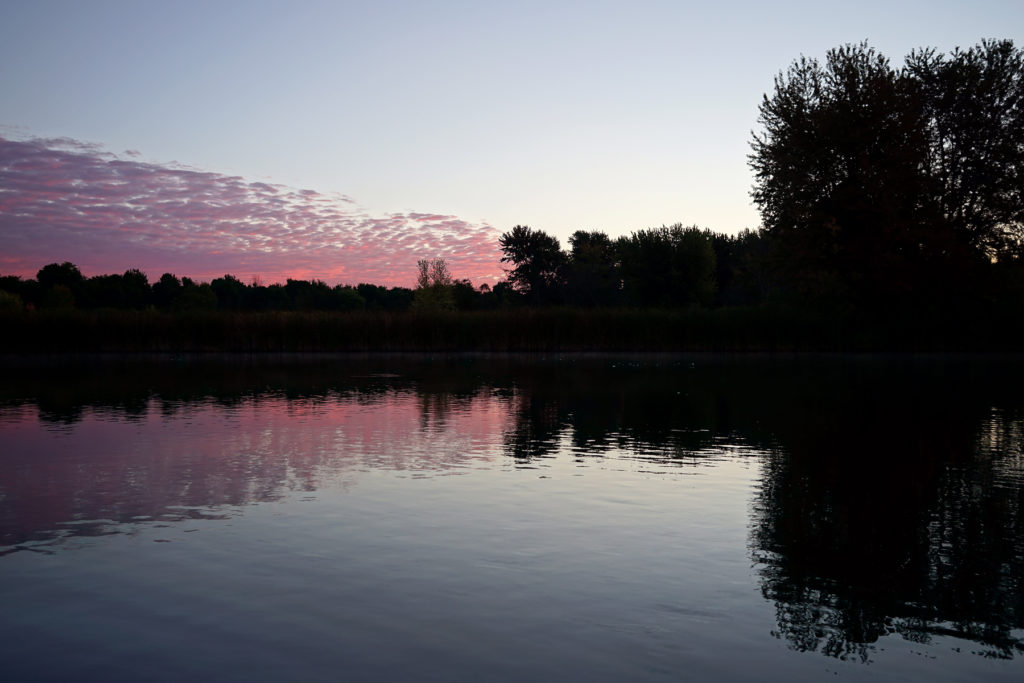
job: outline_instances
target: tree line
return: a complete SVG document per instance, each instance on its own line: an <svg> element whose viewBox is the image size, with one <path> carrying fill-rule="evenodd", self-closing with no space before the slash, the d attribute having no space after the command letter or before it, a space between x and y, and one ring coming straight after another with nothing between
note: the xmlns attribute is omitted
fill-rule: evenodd
<svg viewBox="0 0 1024 683"><path fill-rule="evenodd" d="M502 297L514 298L503 282L492 289L487 283L475 288L469 280L452 278L443 259L420 262L434 268L420 279L416 288L361 283L357 285L330 285L318 279L306 280L288 278L285 283L264 284L255 278L248 285L230 273L205 283L166 272L151 284L146 274L135 268L122 273L85 277L77 266L70 262L48 264L39 270L35 279L0 274L0 312L26 309L140 310L151 309L173 312L225 310L230 311L338 311L477 310L498 308L507 304Z"/></svg>
<svg viewBox="0 0 1024 683"><path fill-rule="evenodd" d="M84 277L77 266L69 262L48 264L39 270L35 279L25 279L15 276L0 276L0 306L8 309L21 307L51 309L155 309L175 312L214 310L252 311L297 310L341 311L362 309L401 310L408 309L415 295L412 289L400 287L389 288L370 284L330 286L319 280L287 279L285 284L264 285L255 279L249 285L229 274L205 283L167 273L151 284L139 269L129 269L125 273Z"/></svg>
<svg viewBox="0 0 1024 683"><path fill-rule="evenodd" d="M760 228L733 236L683 224L640 230L614 239L602 231L576 230L564 251L556 236L519 224L498 238L508 278L492 287L454 278L443 259L420 260L416 289L365 284L328 286L325 282L288 279L285 284L244 283L229 274L205 283L167 273L151 284L140 270L85 278L71 262L48 264L34 280L0 276L0 308L153 308L165 310L480 310L526 306L699 308L782 304L830 311L911 309L940 315L950 310L1024 305L1024 53L1008 40L990 40L946 55L929 48L912 52L898 68L865 43L832 49L822 62L802 56L776 77L773 91L764 95L759 108L762 131L753 135L749 163L755 178L751 196L763 219Z"/></svg>
<svg viewBox="0 0 1024 683"><path fill-rule="evenodd" d="M776 77L773 92L765 94L758 110L762 132L754 134L748 159L756 180L751 195L763 218L759 230L730 236L683 226L640 231L613 241L602 233L579 231L570 238L569 253L563 253L556 238L520 225L501 236L502 260L512 265L509 284L533 304L685 306L720 306L777 303L837 312L912 310L930 315L975 308L1024 305L1024 53L1009 40L990 41L946 55L929 48L912 52L898 68L865 43L829 50L824 63L803 56Z"/></svg>
<svg viewBox="0 0 1024 683"><path fill-rule="evenodd" d="M561 251L558 240L542 231L518 225L499 239L509 267L508 279L491 286L453 277L444 258L418 261L416 288L388 287L366 283L330 286L323 281L288 279L285 284L265 285L254 279L249 285L229 274L205 283L167 273L151 283L141 270L85 277L73 262L50 263L39 270L35 279L0 275L0 309L154 309L168 311L341 311L364 310L403 311L484 310L555 305L577 307L702 307L756 303L763 298L757 256L764 248L760 234L749 231L732 237L697 228L678 225L634 232L614 240L601 231L578 231L571 236L569 252Z"/></svg>
<svg viewBox="0 0 1024 683"><path fill-rule="evenodd" d="M558 239L542 231L519 225L500 236L499 243L503 254L502 261L509 264L508 285L521 302L532 305L565 305L581 307L708 307L728 305L751 305L764 301L767 293L763 258L765 246L761 233L748 231L732 236L697 227L675 225L636 231L615 239L600 231L576 231L569 239L569 251L562 251Z"/></svg>

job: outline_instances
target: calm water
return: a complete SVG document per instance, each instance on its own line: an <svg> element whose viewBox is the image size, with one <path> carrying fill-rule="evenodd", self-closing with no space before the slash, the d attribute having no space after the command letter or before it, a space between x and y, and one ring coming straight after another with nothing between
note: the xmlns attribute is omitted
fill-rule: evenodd
<svg viewBox="0 0 1024 683"><path fill-rule="evenodd" d="M982 358L797 358L692 356L680 357L554 359L484 358L248 361L108 361L84 367L7 367L0 390L0 680L663 681L802 680L1021 681L1024 672L1024 360Z"/></svg>

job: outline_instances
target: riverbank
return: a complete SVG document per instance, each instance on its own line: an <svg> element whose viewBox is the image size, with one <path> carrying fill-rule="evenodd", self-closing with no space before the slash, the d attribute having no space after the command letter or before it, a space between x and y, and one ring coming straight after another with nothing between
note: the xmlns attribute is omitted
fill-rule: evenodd
<svg viewBox="0 0 1024 683"><path fill-rule="evenodd" d="M942 316L898 312L880 316L824 314L794 309L744 308L665 310L555 308L465 312L229 312L175 313L155 311L28 311L1 315L0 353L27 354L125 352L185 353L366 352L506 352L841 351L1020 351L1024 321L979 313Z"/></svg>

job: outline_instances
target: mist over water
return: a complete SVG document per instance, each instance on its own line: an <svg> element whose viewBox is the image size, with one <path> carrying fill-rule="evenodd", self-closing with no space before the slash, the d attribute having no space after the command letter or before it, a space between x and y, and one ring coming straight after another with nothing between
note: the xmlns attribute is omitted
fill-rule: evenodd
<svg viewBox="0 0 1024 683"><path fill-rule="evenodd" d="M711 680L816 680L825 672L857 679L1017 680L1024 671L1024 401L1018 393L1024 362L992 357L779 357L694 355L633 357L378 357L269 360L110 360L86 369L65 364L11 368L0 390L0 671L9 680L105 679L343 680L678 680L682 675Z"/></svg>

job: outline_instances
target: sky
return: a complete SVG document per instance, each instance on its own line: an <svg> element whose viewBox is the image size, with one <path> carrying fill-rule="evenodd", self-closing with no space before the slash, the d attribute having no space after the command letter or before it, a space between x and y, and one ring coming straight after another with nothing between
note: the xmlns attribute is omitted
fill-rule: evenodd
<svg viewBox="0 0 1024 683"><path fill-rule="evenodd" d="M898 0L854 2L484 2L149 1L0 1L0 246L0 274L31 276L46 263L70 260L89 275L141 268L154 280L164 271L204 280L230 273L244 280L281 281L288 277L412 286L420 258L446 258L455 277L491 283L504 276L496 238L521 223L566 240L576 230L602 230L614 237L640 229L682 223L730 234L759 227L747 157L762 95L772 89L774 77L801 54L822 59L829 48L865 40L898 65L910 50L931 45L944 52L995 37L1024 42L1024 3L1019 0Z"/></svg>

